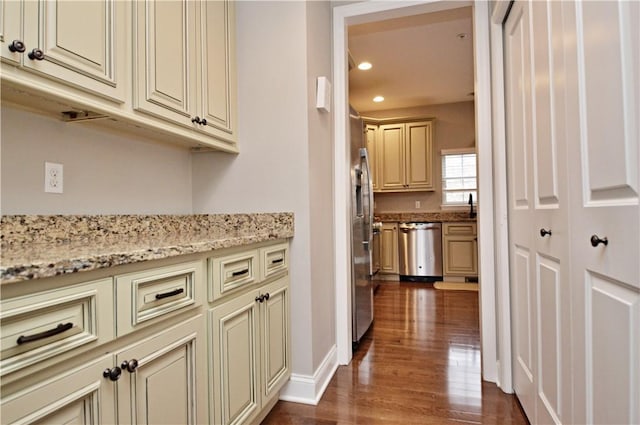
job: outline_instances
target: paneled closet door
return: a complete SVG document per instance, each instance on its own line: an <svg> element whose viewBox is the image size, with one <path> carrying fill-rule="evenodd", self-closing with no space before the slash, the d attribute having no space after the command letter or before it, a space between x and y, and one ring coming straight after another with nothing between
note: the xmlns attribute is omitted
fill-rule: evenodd
<svg viewBox="0 0 640 425"><path fill-rule="evenodd" d="M562 2L566 30L577 35L567 47L566 59L568 92L566 125L569 131L569 156L572 160L569 184L572 189L571 197L572 271L571 277L573 308L573 365L575 423L640 423L640 286L639 153L640 47L640 3L626 1L604 2Z"/></svg>
<svg viewBox="0 0 640 425"><path fill-rule="evenodd" d="M512 303L514 319L514 388L530 420L536 423L571 423L570 308L568 222L568 208L566 178L566 133L564 125L564 74L562 18L559 2L516 2L505 26L505 59L507 66L507 116L509 164L509 184Z"/></svg>

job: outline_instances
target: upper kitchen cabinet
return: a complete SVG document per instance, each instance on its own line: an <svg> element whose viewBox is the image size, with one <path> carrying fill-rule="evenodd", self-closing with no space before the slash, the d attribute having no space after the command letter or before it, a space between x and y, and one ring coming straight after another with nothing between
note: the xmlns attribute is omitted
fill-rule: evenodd
<svg viewBox="0 0 640 425"><path fill-rule="evenodd" d="M127 34L125 15L126 2L114 0L94 1L19 1L13 0L0 2L0 29L2 46L0 51L3 62L13 65L2 68L3 79L20 80L22 84L42 86L53 93L62 89L54 84L61 83L83 90L118 103L125 102L126 94L124 80L126 72L125 45Z"/></svg>
<svg viewBox="0 0 640 425"><path fill-rule="evenodd" d="M380 172L378 187L380 191L389 192L414 191L426 191L433 190L433 160L432 121L387 124L381 125L378 132L380 139L377 159L379 163L378 168Z"/></svg>
<svg viewBox="0 0 640 425"><path fill-rule="evenodd" d="M375 192L379 189L379 176L377 154L377 142L378 126L370 124L365 124L366 142L366 147L368 151L369 160L370 166L370 172L372 183L372 187Z"/></svg>
<svg viewBox="0 0 640 425"><path fill-rule="evenodd" d="M186 127L190 127L228 142L235 142L235 121L234 41L233 32L234 12L232 2L184 1L158 1L136 2L134 8L134 76L134 109Z"/></svg>

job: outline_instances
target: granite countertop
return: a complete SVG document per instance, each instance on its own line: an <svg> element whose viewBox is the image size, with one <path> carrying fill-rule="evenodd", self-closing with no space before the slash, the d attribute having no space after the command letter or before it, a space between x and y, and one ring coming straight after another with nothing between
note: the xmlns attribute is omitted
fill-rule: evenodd
<svg viewBox="0 0 640 425"><path fill-rule="evenodd" d="M374 213L374 218L376 221L389 222L476 222L478 218L470 218L468 211L439 211L435 212L384 212Z"/></svg>
<svg viewBox="0 0 640 425"><path fill-rule="evenodd" d="M294 213L261 213L255 214L171 215L21 215L3 216L0 221L0 284L48 277L164 258L293 237L294 233Z"/></svg>

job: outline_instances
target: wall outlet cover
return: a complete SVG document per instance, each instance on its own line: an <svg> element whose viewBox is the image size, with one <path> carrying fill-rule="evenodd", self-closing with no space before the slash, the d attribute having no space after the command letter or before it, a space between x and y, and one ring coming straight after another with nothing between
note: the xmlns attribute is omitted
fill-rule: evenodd
<svg viewBox="0 0 640 425"><path fill-rule="evenodd" d="M49 162L45 162L45 166L44 191L47 193L54 193L63 194L63 164Z"/></svg>

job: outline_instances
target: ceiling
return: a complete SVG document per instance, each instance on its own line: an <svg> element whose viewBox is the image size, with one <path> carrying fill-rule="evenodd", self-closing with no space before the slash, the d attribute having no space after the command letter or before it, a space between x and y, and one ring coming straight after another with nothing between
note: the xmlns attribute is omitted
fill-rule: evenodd
<svg viewBox="0 0 640 425"><path fill-rule="evenodd" d="M350 54L356 66L349 73L349 102L356 110L363 112L467 101L473 100L474 83L472 13L471 7L460 7L436 12L349 26L348 46ZM374 66L368 71L359 70L356 65L366 60ZM384 96L385 101L376 103L371 100L378 95ZM467 34L464 38L459 34Z"/></svg>

